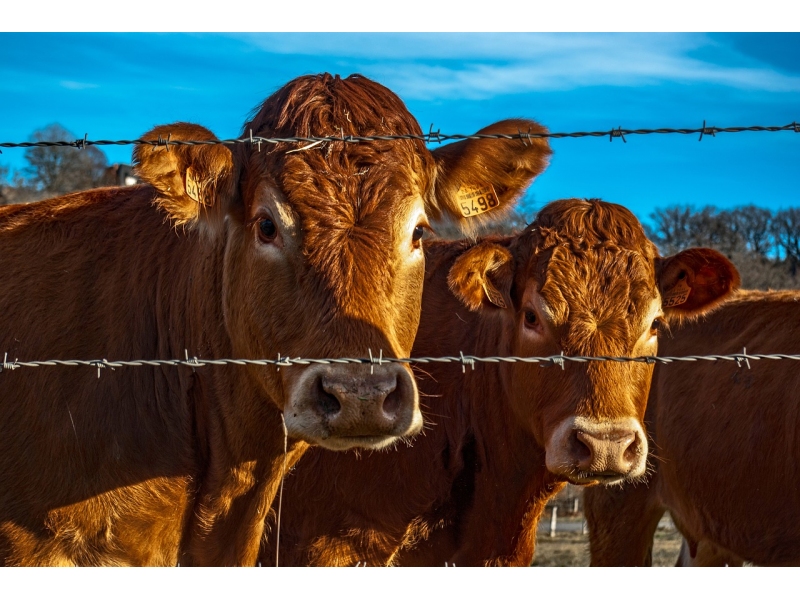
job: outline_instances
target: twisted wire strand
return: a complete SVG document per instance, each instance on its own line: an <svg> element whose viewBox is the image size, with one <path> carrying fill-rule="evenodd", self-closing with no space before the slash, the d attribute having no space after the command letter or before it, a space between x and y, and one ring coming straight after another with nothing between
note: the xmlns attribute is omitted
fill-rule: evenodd
<svg viewBox="0 0 800 600"><path fill-rule="evenodd" d="M732 354L673 356L569 356L563 355L522 357L516 356L492 356L482 357L467 355L435 357L410 357L404 358L384 357L358 358L354 357L324 358L283 357L276 359L202 359L198 358L117 360L100 359L82 360L78 359L68 360L57 359L25 361L4 359L0 371L11 371L21 368L64 366L85 366L99 369L148 366L155 367L177 367L182 366L196 368L207 366L236 365L273 366L277 367L342 364L380 365L384 363L417 364L446 363L459 363L464 370L468 365L474 370L476 364L523 363L539 364L543 366L557 365L563 367L565 363L606 362L660 364L718 362L734 362L748 365L750 360L787 360L800 361L800 354L752 354L743 352Z"/></svg>
<svg viewBox="0 0 800 600"><path fill-rule="evenodd" d="M86 137L72 141L0 142L0 148L59 147L71 147L82 149L88 146L130 145L171 146L219 145L254 144L303 143L335 142L356 143L373 141L418 140L427 143L441 143L449 141L488 139L527 140L542 138L556 139L571 138L596 137L620 138L625 142L625 136L657 134L676 134L683 135L700 134L699 141L706 135L714 136L719 133L764 132L792 131L800 134L800 123L794 122L780 126L763 126L759 125L726 127L706 126L704 121L702 128L656 128L624 129L620 127L602 131L554 132L550 133L522 132L507 134L500 133L466 134L444 134L432 131L426 134L409 134L354 136L264 137L252 136L219 140L174 140L161 138L154 140L135 139L129 140L88 140Z"/></svg>

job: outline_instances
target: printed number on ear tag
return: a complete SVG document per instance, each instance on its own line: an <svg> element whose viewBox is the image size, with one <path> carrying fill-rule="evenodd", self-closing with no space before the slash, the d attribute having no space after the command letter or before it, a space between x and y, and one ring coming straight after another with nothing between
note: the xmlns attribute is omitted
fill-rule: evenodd
<svg viewBox="0 0 800 600"><path fill-rule="evenodd" d="M664 308L668 308L680 305L687 301L691 291L691 289L685 280L681 280L666 294L664 295L662 305Z"/></svg>
<svg viewBox="0 0 800 600"><path fill-rule="evenodd" d="M492 186L488 184L480 186L464 184L458 189L457 198L463 217L473 217L494 209L500 206L500 202Z"/></svg>
<svg viewBox="0 0 800 600"><path fill-rule="evenodd" d="M199 184L191 168L190 167L186 169L185 178L185 187L187 195L192 199L201 204L205 204L201 199Z"/></svg>

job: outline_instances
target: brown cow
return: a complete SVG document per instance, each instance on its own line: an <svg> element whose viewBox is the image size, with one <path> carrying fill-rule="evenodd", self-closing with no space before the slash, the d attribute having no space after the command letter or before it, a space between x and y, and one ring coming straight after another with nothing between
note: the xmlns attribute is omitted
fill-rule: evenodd
<svg viewBox="0 0 800 600"><path fill-rule="evenodd" d="M173 358L188 355L209 358L323 357L409 354L419 321L424 265L421 238L429 218L480 221L504 213L534 176L545 167L550 151L546 140L469 140L430 152L420 140L395 140L358 143L332 142L311 147L298 143L137 147L134 156L145 185L94 190L34 204L9 207L0 212L0 311L4 316L0 350L12 359ZM67 367L21 368L0 373L0 561L7 565L255 564L264 521L284 468L282 410L290 439L287 462L291 466L311 443L334 449L381 447L421 427L415 383L408 366L390 364L374 370L364 365L285 367L124 368L98 376L94 369ZM420 134L420 127L395 94L360 75L343 79L325 74L294 79L265 101L242 131L265 137ZM156 128L145 137L154 140L215 139L208 129L180 123ZM531 121L514 120L494 124L484 132L544 131ZM477 208L468 194L482 192Z"/></svg>
<svg viewBox="0 0 800 600"><path fill-rule="evenodd" d="M650 459L653 471L646 485L613 489L593 488L585 491L586 514L589 525L592 565L648 565L654 531L666 509L689 543L678 564L685 565L742 564L742 560L761 565L800 564L800 466L797 421L800 416L800 373L793 362L783 361L751 360L749 366L733 363L711 364L674 364L656 368L647 418L656 443ZM675 327L673 339L666 339L660 351L663 355L719 354L741 353L745 346L748 353L798 353L800 325L800 292L746 292L741 292L710 315Z"/></svg>
<svg viewBox="0 0 800 600"><path fill-rule="evenodd" d="M280 564L345 565L357 563L411 565L528 565L532 558L536 523L547 500L568 481L613 483L643 476L648 445L641 425L653 367L643 363L571 363L543 368L535 364L480 364L463 374L460 365L432 363L420 366L418 379L429 429L408 448L361 457L313 450L285 481L281 524ZM625 208L609 203L573 199L555 202L542 209L534 223L517 236L474 242L443 242L428 246L422 318L413 356L487 356L614 355L648 356L656 353L656 333L665 317L695 314L715 304L738 284L738 274L725 258L712 250L692 249L670 258L659 258L635 217ZM275 564L275 533L270 534L261 564Z"/></svg>

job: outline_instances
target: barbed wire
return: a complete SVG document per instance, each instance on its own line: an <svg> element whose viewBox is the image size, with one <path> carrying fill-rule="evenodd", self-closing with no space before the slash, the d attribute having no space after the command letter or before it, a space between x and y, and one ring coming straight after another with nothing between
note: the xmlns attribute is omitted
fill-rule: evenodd
<svg viewBox="0 0 800 600"><path fill-rule="evenodd" d="M698 142L705 136L714 136L719 133L764 132L792 131L800 134L800 125L796 121L782 126L741 126L725 127L707 126L704 120L701 128L690 128L623 129L622 126L603 131L555 132L546 133L525 131L508 134L501 133L445 134L433 130L433 125L427 134L406 134L359 136L350 135L334 136L319 136L265 137L249 135L241 138L206 140L172 140L170 136L155 139L109 140L88 140L88 133L83 138L71 141L1 142L0 148L59 147L72 147L80 149L91 146L128 145L173 146L220 145L230 146L247 143L256 145L286 143L312 143L333 142L356 143L373 141L418 140L427 143L441 143L449 141L492 139L520 140L527 141L543 138L553 139L595 137L608 137L611 142L617 137L627 144L625 136L657 134L678 134L682 135L699 134Z"/></svg>
<svg viewBox="0 0 800 600"><path fill-rule="evenodd" d="M12 371L24 367L81 366L96 368L99 376L100 370L104 368L140 367L144 366L161 367L189 367L194 369L199 367L227 365L245 366L249 365L278 367L343 364L380 365L387 363L414 364L449 363L460 363L464 372L468 365L474 370L476 364L525 363L564 367L565 363L609 362L659 364L725 362L733 362L750 369L750 360L787 360L800 361L800 355L790 354L749 354L744 348L742 353L680 356L572 356L562 355L521 357L517 356L492 356L482 357L462 354L458 356L398 358L394 357L372 356L361 358L295 358L279 356L275 359L211 359L189 358L187 354L185 359L160 359L114 360L101 359L85 360L65 360L61 359L24 361L14 360L9 362L6 355L0 367L0 371Z"/></svg>

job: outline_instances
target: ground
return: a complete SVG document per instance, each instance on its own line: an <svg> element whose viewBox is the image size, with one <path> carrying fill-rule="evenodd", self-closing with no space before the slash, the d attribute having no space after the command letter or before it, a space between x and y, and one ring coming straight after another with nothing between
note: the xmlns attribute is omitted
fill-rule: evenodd
<svg viewBox="0 0 800 600"><path fill-rule="evenodd" d="M542 519L537 535L535 558L532 566L589 566L589 537L581 531L582 516L558 518L558 525L555 538L549 537L549 515L547 511ZM682 538L667 517L661 523L654 538L653 559L653 566L674 566L679 552Z"/></svg>

